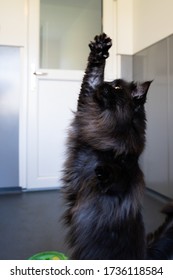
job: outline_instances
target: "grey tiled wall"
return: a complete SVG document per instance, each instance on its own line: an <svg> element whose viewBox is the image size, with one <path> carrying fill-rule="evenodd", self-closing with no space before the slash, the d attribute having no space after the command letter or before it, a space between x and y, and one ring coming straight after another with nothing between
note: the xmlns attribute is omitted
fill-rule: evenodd
<svg viewBox="0 0 173 280"><path fill-rule="evenodd" d="M166 196L172 197L173 193L173 120L173 35L143 50L133 56L133 79L137 81L154 80L149 91L146 107L147 117L147 137L146 148L142 158L142 166L146 179L147 187L152 189Z"/></svg>
<svg viewBox="0 0 173 280"><path fill-rule="evenodd" d="M121 55L121 72L120 74L122 79L124 79L128 81L131 81L133 78L133 70L132 72L133 66L133 56L131 55Z"/></svg>
<svg viewBox="0 0 173 280"><path fill-rule="evenodd" d="M172 196L173 198L173 143L172 145L173 141L173 35L169 37L169 45L168 43L169 49L169 55L168 59L169 71L169 79L168 83L169 85L168 106L169 122L168 126L169 124L169 187L171 191Z"/></svg>
<svg viewBox="0 0 173 280"><path fill-rule="evenodd" d="M15 187L19 186L19 118L20 86L20 49L17 47L12 47L0 46L0 179L0 189L5 188L11 187Z"/></svg>

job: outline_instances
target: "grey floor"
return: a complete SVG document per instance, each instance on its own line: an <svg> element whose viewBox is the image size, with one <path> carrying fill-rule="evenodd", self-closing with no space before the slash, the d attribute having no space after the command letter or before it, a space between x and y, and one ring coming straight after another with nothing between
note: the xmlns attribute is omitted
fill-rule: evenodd
<svg viewBox="0 0 173 280"><path fill-rule="evenodd" d="M59 191L46 191L42 192L33 192L3 195L0 195L0 260L16 259L20 259L22 260L27 259L34 254L45 251L59 251L69 255L68 249L64 242L66 229L62 225L60 218L64 210L64 204ZM161 224L164 219L164 215L161 214L160 211L165 202L163 199L158 198L152 194L146 193L143 204L143 214L147 232L153 231L155 229Z"/></svg>

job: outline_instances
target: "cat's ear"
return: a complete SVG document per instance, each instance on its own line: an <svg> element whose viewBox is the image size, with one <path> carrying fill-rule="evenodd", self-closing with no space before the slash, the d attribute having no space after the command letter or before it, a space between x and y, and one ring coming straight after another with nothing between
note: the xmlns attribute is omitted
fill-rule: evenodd
<svg viewBox="0 0 173 280"><path fill-rule="evenodd" d="M146 98L148 90L152 81L148 81L141 83L137 83L133 84L132 91L132 97L134 101L137 105L141 105L145 103L146 102Z"/></svg>

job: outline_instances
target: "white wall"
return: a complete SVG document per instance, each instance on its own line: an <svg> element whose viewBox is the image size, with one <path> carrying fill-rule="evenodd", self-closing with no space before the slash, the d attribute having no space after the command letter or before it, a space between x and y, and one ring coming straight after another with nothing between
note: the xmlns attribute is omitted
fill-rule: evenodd
<svg viewBox="0 0 173 280"><path fill-rule="evenodd" d="M133 0L133 52L135 53L147 47L172 34L173 32L173 0Z"/></svg>
<svg viewBox="0 0 173 280"><path fill-rule="evenodd" d="M117 50L118 54L122 54L131 55L149 46L170 35L173 34L173 0L117 0Z"/></svg>
<svg viewBox="0 0 173 280"><path fill-rule="evenodd" d="M13 1L9 0L3 1L5 0L0 0L0 45L17 46L24 46L26 45L27 37L27 0L17 0Z"/></svg>
<svg viewBox="0 0 173 280"><path fill-rule="evenodd" d="M117 0L117 50L118 54L124 54L131 55L133 52L133 0ZM139 1L141 0L137 0ZM144 1L146 0L142 0Z"/></svg>

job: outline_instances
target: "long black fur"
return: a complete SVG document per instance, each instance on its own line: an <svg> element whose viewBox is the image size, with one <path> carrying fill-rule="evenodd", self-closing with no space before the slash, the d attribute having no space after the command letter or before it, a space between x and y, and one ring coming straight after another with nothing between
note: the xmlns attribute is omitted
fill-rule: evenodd
<svg viewBox="0 0 173 280"><path fill-rule="evenodd" d="M63 191L67 204L67 209L64 217L65 221L69 228L68 237L68 242L72 252L71 259L146 259L150 253L147 249L145 233L141 211L141 199L144 189L144 181L143 174L138 163L139 157L144 148L145 142L145 134L146 122L144 106L147 94L151 81L147 81L142 83L129 82L119 79L109 82L104 82L104 76L105 60L109 56L108 51L112 44L111 39L104 34L95 37L94 41L89 44L90 50L87 66L83 80L79 97L77 110L69 132L67 155L67 159L64 166L63 185L64 183Z"/></svg>

